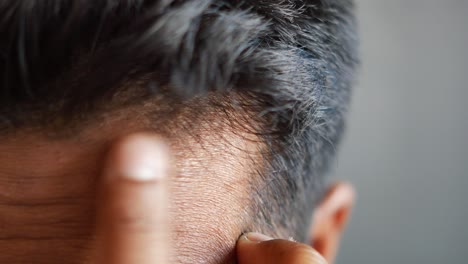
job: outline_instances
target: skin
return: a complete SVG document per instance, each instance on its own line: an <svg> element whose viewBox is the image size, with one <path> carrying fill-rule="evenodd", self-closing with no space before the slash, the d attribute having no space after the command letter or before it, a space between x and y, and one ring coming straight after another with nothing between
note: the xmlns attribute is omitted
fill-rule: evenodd
<svg viewBox="0 0 468 264"><path fill-rule="evenodd" d="M103 233L95 263L107 263L124 264L137 263L141 264L160 263L170 263L170 248L168 216L167 206L168 196L167 180L171 177L172 170L170 165L167 151L160 139L146 135L135 135L122 141L110 153L104 170L103 199L98 229ZM237 243L237 252L239 263L243 264L282 263L296 264L294 263L325 264L326 260L316 251L309 246L286 240L275 240L259 233L249 233L242 236ZM140 177L142 167L147 167L145 160L162 160L158 166L150 166L150 176ZM143 170L146 176L148 170ZM141 144L144 140L147 144Z"/></svg>
<svg viewBox="0 0 468 264"><path fill-rule="evenodd" d="M89 264L116 263L233 263L236 259L241 263L326 263L312 247L287 240L272 240L268 237L242 233L249 230L249 217L244 209L249 204L249 179L252 169L258 165L258 141L246 135L234 133L229 126L208 120L210 130L202 122L191 130L197 137L181 133L168 134L151 129L132 113L132 121L126 116L106 120L100 125L91 124L72 137L55 138L36 131L19 131L12 136L0 139L0 263L72 263ZM323 203L316 211L311 243L331 264L335 255L340 235L352 205L353 193L347 184L337 184L330 191ZM143 171L146 181L133 179Z"/></svg>

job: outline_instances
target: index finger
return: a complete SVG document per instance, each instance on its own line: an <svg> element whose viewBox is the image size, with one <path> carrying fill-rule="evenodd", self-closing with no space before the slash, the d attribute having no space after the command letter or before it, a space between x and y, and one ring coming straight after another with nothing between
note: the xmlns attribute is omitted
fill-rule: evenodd
<svg viewBox="0 0 468 264"><path fill-rule="evenodd" d="M307 245L288 240L277 239L273 239L264 235L256 233L249 233L241 236L237 243L237 256L240 264L327 264L327 261L316 251L311 247Z"/></svg>
<svg viewBox="0 0 468 264"><path fill-rule="evenodd" d="M98 212L99 216L98 223L98 233L101 237L97 263L104 264L141 264L168 263L168 239L169 235L167 205L168 200L167 181L170 171L170 167L167 147L162 140L148 134L141 134L128 137L118 142L110 151L103 174L102 198Z"/></svg>

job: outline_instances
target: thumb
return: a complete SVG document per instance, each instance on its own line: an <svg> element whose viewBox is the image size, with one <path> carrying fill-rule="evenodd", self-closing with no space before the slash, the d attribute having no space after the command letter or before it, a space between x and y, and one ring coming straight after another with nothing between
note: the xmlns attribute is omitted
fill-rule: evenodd
<svg viewBox="0 0 468 264"><path fill-rule="evenodd" d="M274 239L258 233L247 233L240 237L237 243L237 256L240 264L319 264L327 264L326 260L316 251L308 245L303 244L287 240Z"/></svg>
<svg viewBox="0 0 468 264"><path fill-rule="evenodd" d="M100 240L99 249L96 257L97 263L108 264L139 264L168 263L168 252L169 248L168 235L167 206L168 198L167 183L170 172L170 161L167 148L163 140L151 134L135 134L126 137L115 143L108 155L103 173L104 177L102 187L97 230Z"/></svg>

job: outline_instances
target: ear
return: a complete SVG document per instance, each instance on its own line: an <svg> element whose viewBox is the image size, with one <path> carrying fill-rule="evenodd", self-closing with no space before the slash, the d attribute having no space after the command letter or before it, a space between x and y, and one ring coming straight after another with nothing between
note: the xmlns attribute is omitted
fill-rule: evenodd
<svg viewBox="0 0 468 264"><path fill-rule="evenodd" d="M329 264L333 263L337 252L342 233L348 221L355 199L355 193L354 189L349 183L339 182L332 185L326 194L319 206L315 210L310 234L311 238L310 240L313 247L326 258Z"/></svg>

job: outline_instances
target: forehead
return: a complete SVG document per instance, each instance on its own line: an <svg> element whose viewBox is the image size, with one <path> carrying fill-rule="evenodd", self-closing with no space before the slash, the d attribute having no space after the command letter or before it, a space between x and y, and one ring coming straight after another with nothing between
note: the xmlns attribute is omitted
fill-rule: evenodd
<svg viewBox="0 0 468 264"><path fill-rule="evenodd" d="M42 134L36 131L19 131L14 135L0 138L0 204L9 206L0 206L0 217L9 228L0 231L2 237L18 238L27 235L30 239L31 256L43 252L50 252L52 245L58 255L77 256L85 255L93 249L94 206L99 178L100 163L113 141L123 135L142 130L151 130L144 120L144 116L138 117L130 111L128 116L108 117L98 124L90 124L76 134L65 137L56 137ZM184 253L177 254L179 263L214 262L225 259L237 238L246 228L246 208L250 200L250 186L254 173L260 164L261 143L252 134L242 132L215 115L207 114L202 118L194 119L189 124L187 119L176 119L184 123L185 128L172 126L172 129L156 129L152 131L163 131L174 157L177 175L172 181L171 198L172 226L176 248ZM43 237L64 239L60 247L51 243L36 243ZM71 248L82 248L75 252Z"/></svg>

